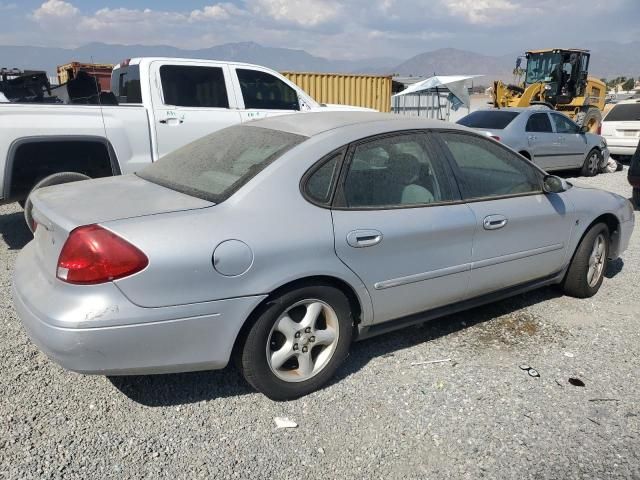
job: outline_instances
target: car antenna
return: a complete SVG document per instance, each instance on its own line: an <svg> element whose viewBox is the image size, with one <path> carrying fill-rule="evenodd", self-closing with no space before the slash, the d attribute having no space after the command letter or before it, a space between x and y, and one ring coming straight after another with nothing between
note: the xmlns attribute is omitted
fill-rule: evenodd
<svg viewBox="0 0 640 480"><path fill-rule="evenodd" d="M104 114L103 107L101 99L101 89L99 81L97 76L96 65L93 56L90 56L92 66L93 70L93 76L96 87L97 97L104 132L105 138L107 142L107 150L109 157L110 146L109 148L110 142L108 136Z"/></svg>

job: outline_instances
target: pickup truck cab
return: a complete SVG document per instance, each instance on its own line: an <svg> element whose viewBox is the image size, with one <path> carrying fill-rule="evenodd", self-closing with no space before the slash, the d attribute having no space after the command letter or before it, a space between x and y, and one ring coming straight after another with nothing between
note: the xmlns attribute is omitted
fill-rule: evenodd
<svg viewBox="0 0 640 480"><path fill-rule="evenodd" d="M97 99L93 104L75 95L72 104L40 104L0 103L0 175L0 203L24 202L33 188L69 181L88 177L95 178L135 172L149 163L207 134L231 125L269 116L312 111L349 110L368 110L363 108L334 105L321 105L288 79L268 68L243 63L171 58L137 58L125 61L115 67L112 74L112 94L87 97Z"/></svg>

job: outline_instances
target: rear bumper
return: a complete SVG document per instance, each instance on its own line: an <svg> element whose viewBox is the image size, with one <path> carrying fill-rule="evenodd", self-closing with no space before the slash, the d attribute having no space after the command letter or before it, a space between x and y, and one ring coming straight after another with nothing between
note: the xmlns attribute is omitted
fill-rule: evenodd
<svg viewBox="0 0 640 480"><path fill-rule="evenodd" d="M62 282L46 277L33 259L32 249L30 244L19 255L15 271L12 291L15 309L29 337L46 355L66 369L82 373L113 375L164 373L223 368L227 365L236 337L246 318L264 297L246 297L184 306L160 308L144 308L134 305L111 283L96 289L75 286L75 295L69 295L57 288Z"/></svg>
<svg viewBox="0 0 640 480"><path fill-rule="evenodd" d="M605 137L610 153L613 155L630 156L634 154L638 146L639 140L638 138L629 138L609 137Z"/></svg>

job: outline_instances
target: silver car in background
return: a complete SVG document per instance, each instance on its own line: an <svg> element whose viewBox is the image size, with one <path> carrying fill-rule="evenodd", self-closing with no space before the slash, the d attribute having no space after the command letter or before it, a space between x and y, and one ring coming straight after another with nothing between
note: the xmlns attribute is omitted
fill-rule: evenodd
<svg viewBox="0 0 640 480"><path fill-rule="evenodd" d="M67 369L87 373L117 375L224 368L233 355L248 382L272 399L290 399L309 393L325 384L347 356L351 342L550 284L560 284L567 294L582 298L594 295L602 285L607 259L616 259L627 247L635 223L631 203L614 193L576 187L543 171L509 149L463 126L383 114L344 112L273 117L218 131L174 152L136 174L44 188L33 194L35 237L18 255L13 282L14 305L29 336L47 355Z"/></svg>
<svg viewBox="0 0 640 480"><path fill-rule="evenodd" d="M593 176L604 170L609 159L609 151L604 137L584 131L567 116L546 107L534 107L532 108L512 108L480 110L473 112L459 120L458 124L473 128L507 145L546 171L581 169L582 176Z"/></svg>

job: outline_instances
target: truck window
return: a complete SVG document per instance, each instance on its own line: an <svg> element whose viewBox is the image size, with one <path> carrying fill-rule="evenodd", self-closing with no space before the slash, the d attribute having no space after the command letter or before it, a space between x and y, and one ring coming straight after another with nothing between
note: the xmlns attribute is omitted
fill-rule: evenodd
<svg viewBox="0 0 640 480"><path fill-rule="evenodd" d="M186 107L222 108L229 108L227 92L222 68L218 67L184 66L178 65L163 65L160 69L160 74L164 100L164 104Z"/></svg>
<svg viewBox="0 0 640 480"><path fill-rule="evenodd" d="M114 73L114 78L112 78L112 90L118 99L119 103L142 103L139 67L137 66L131 66L118 69ZM114 87L118 90L113 91Z"/></svg>
<svg viewBox="0 0 640 480"><path fill-rule="evenodd" d="M254 70L244 69L236 69L246 109L299 110L299 102L297 92L283 81L274 76L267 73Z"/></svg>

